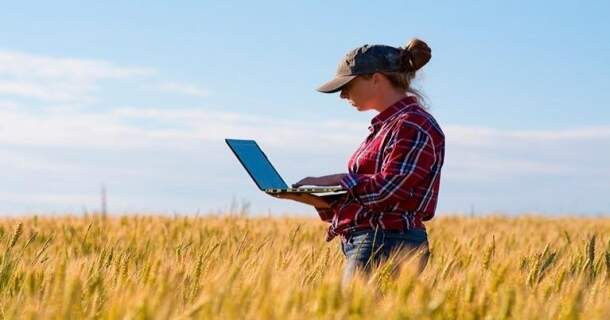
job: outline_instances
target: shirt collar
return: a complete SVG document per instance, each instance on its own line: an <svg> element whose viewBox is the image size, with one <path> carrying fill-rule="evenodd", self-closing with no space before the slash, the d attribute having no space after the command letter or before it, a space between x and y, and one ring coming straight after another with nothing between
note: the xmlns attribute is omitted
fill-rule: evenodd
<svg viewBox="0 0 610 320"><path fill-rule="evenodd" d="M371 120L371 126L368 127L372 131L380 126L387 120L397 114L405 110L417 105L417 101L416 97L412 96L407 96L393 104L377 115Z"/></svg>

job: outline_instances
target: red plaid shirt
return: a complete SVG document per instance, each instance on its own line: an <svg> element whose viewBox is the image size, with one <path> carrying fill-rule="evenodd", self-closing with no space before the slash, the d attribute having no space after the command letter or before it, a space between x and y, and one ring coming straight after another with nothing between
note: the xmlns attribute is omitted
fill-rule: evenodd
<svg viewBox="0 0 610 320"><path fill-rule="evenodd" d="M444 158L444 134L434 118L419 105L415 97L409 96L397 102L373 118L369 128L370 134L352 155L348 163L348 173L340 183L348 192L343 195L330 198L330 209L317 209L322 220L330 222L326 241L332 240L337 235L346 236L350 233L359 230L380 228L385 230L400 231L425 227L422 221L430 220L434 215L438 197L441 169Z"/></svg>

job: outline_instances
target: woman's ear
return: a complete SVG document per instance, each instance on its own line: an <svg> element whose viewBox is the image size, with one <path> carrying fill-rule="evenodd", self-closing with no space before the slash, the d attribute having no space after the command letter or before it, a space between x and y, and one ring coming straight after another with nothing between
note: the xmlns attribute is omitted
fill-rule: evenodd
<svg viewBox="0 0 610 320"><path fill-rule="evenodd" d="M383 80L384 76L380 73L374 73L372 77L373 83L374 86L378 86L382 84L384 79Z"/></svg>
<svg viewBox="0 0 610 320"><path fill-rule="evenodd" d="M374 73L372 77L373 83L373 85L378 85L379 83L380 77L379 79L380 74L378 73Z"/></svg>

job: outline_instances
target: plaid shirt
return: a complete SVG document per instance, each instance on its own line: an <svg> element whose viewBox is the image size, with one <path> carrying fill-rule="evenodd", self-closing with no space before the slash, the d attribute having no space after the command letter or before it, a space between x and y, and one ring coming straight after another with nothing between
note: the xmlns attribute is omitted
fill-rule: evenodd
<svg viewBox="0 0 610 320"><path fill-rule="evenodd" d="M350 233L359 230L380 228L385 230L400 231L425 227L422 221L430 220L434 215L438 197L441 169L444 158L444 134L434 118L419 105L415 97L408 96L394 104L373 118L369 128L370 134L352 155L348 163L348 173L340 183L348 193L329 198L330 209L317 209L321 219L330 223L326 241L332 240L337 235L346 236Z"/></svg>

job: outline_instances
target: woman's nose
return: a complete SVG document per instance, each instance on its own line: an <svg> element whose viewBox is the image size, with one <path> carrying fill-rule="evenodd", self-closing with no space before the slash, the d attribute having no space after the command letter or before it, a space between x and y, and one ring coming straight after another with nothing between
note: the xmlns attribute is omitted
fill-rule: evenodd
<svg viewBox="0 0 610 320"><path fill-rule="evenodd" d="M340 93L340 98L345 99L347 98L347 90L343 89L342 89Z"/></svg>

